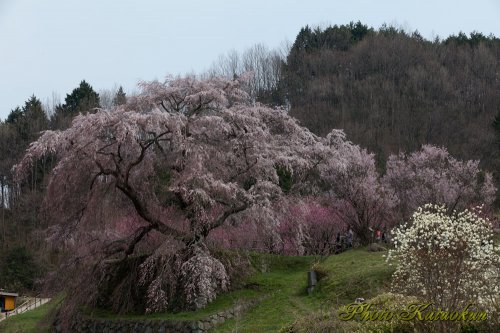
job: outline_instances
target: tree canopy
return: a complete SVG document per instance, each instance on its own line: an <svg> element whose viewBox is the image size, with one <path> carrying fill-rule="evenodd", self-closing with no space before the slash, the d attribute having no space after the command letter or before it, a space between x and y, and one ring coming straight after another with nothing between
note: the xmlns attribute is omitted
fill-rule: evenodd
<svg viewBox="0 0 500 333"><path fill-rule="evenodd" d="M148 308L158 311L169 306L173 296L167 291L181 293L175 298L184 300L185 306L197 308L205 306L226 283L224 268L217 259L211 257L204 242L211 231L229 224L254 220L269 224L275 217L271 204L286 194L314 193L321 189L321 174L345 169L347 161L342 155L342 145L349 145L340 131L334 131L325 138L317 137L301 126L283 110L255 105L246 93L239 88L241 81L216 78L205 80L188 77L141 83L142 93L111 110L101 110L76 116L69 128L63 131L47 131L31 145L22 161L15 169L20 179L34 160L48 153L56 155L58 161L53 171L46 198L54 226L54 235L63 244L87 244L74 249L81 255L92 253L94 258L125 258L136 254L138 248L154 253L166 242L174 242L182 258L176 271L182 274L200 269L213 273L217 288L201 285L207 277L195 275L200 279L174 288L167 286L173 271L159 269L156 255L144 262L139 274L152 265L155 273L143 278L142 284L168 295L160 301L156 298L147 300ZM115 218L99 218L96 214L109 199L114 202ZM286 169L291 180L284 186L281 173Z"/></svg>
<svg viewBox="0 0 500 333"><path fill-rule="evenodd" d="M64 129L70 126L72 118L80 113L93 112L95 109L100 108L100 101L99 94L95 92L91 85L84 80L82 80L77 88L74 89L71 93L66 95L65 102L64 104L56 106L52 121L53 123L52 127L55 129Z"/></svg>

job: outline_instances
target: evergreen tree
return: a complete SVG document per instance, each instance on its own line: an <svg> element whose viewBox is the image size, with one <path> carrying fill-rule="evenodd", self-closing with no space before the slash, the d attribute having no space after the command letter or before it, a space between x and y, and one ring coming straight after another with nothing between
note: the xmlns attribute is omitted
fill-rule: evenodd
<svg viewBox="0 0 500 333"><path fill-rule="evenodd" d="M24 106L22 110L25 119L27 131L27 138L30 142L38 138L39 132L48 129L48 119L46 114L42 107L41 101L33 95L28 101L26 101Z"/></svg>
<svg viewBox="0 0 500 333"><path fill-rule="evenodd" d="M303 51L308 51L312 48L311 44L313 37L313 33L310 27L306 25L305 27L301 29L292 47L291 52L291 53Z"/></svg>
<svg viewBox="0 0 500 333"><path fill-rule="evenodd" d="M366 35L373 31L373 29L370 29L367 25L363 25L359 20L357 23L350 22L349 27L351 31L351 39L353 42L357 42L362 40Z"/></svg>
<svg viewBox="0 0 500 333"><path fill-rule="evenodd" d="M68 128L73 117L80 113L92 112L96 108L100 108L100 101L99 94L95 92L90 84L89 84L84 80L80 83L79 87L74 89L71 94L67 94L64 104L56 106L52 121L52 127L55 129L64 129Z"/></svg>
<svg viewBox="0 0 500 333"><path fill-rule="evenodd" d="M127 99L122 87L123 86L120 86L113 100L113 105L115 105L116 106L125 104Z"/></svg>
<svg viewBox="0 0 500 333"><path fill-rule="evenodd" d="M41 101L33 95L27 100L22 108L17 107L11 111L6 120L6 124L11 124L15 129L19 136L25 143L29 143L38 137L39 132L48 128L48 119L42 107Z"/></svg>
<svg viewBox="0 0 500 333"><path fill-rule="evenodd" d="M5 123L14 125L15 124L20 121L23 115L21 108L19 106L14 109L12 109L7 118L5 121Z"/></svg>
<svg viewBox="0 0 500 333"><path fill-rule="evenodd" d="M95 108L100 108L100 103L99 96L87 82L84 80L80 83L79 87L74 89L71 94L68 94L65 99L65 103L64 107L70 114L75 115L81 112L84 113L91 111Z"/></svg>

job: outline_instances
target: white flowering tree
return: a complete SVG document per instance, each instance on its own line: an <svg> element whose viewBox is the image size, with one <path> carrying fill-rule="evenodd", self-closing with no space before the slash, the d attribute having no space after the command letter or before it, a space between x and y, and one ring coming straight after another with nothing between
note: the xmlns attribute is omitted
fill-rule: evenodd
<svg viewBox="0 0 500 333"><path fill-rule="evenodd" d="M432 302L442 310L461 310L470 303L474 303L493 314L497 311L500 300L500 248L494 246L492 228L490 222L481 216L479 208L475 210L466 210L449 214L444 206L438 206L429 204L420 208L414 213L410 223L403 224L394 230L394 250L389 251L388 260L393 260L397 265L393 278L393 288L399 292Z"/></svg>
<svg viewBox="0 0 500 333"><path fill-rule="evenodd" d="M89 295L95 294L95 303L111 304L117 311L138 310L134 305L145 303L141 310L148 312L161 311L170 307L201 308L229 284L226 268L209 253L204 241L212 230L243 221L257 220L271 223L274 218L271 203L286 193L315 191L319 173L325 169L343 167L343 159L327 140L317 137L302 127L282 110L255 105L239 87L238 81L217 78L205 80L189 77L142 83L142 93L112 110L102 110L75 117L71 127L63 131L46 131L28 150L24 158L16 168L19 179L23 178L32 161L46 154L53 154L58 158L48 187L46 200L53 230L52 243L67 247L89 262L96 262L96 258L131 263L114 275L105 269L94 268L91 279L85 277L84 282L100 292L82 293L83 299L93 299ZM103 288L110 297L109 301L99 299ZM167 250L171 255L168 259L164 255Z"/></svg>

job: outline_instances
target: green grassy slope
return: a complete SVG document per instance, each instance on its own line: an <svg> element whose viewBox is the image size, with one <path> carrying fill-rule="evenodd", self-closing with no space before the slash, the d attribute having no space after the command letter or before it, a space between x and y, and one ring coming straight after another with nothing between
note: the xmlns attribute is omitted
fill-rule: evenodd
<svg viewBox="0 0 500 333"><path fill-rule="evenodd" d="M352 303L358 296L367 299L377 295L388 288L390 284L390 278L393 272L393 268L386 263L384 255L388 252L369 252L363 248L345 252L339 255L330 257L319 265L329 274L319 285L314 295L318 298L323 300L327 303L336 305Z"/></svg>
<svg viewBox="0 0 500 333"><path fill-rule="evenodd" d="M8 318L0 323L0 332L5 333L46 333L50 332L51 322L50 318L61 301L62 297L58 297L45 304L31 311Z"/></svg>
<svg viewBox="0 0 500 333"><path fill-rule="evenodd" d="M227 321L213 331L218 333L227 332L277 332L285 325L294 321L297 317L322 308L328 308L334 305L351 303L358 297L369 298L378 294L387 288L393 271L392 267L387 265L383 256L383 252L369 252L364 249L357 249L329 257L317 264L321 270L327 274L319 283L312 295L306 294L307 273L313 262L312 258L302 258L301 265L294 265L292 269L285 266L275 267L268 273L261 273L254 276L249 280L260 284L262 289L268 289L270 296L265 301L239 318ZM282 257L284 262L287 257Z"/></svg>

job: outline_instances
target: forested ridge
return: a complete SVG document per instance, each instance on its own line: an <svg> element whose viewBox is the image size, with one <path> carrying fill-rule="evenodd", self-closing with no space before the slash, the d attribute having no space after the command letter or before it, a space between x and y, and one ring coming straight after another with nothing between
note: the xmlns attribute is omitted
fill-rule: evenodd
<svg viewBox="0 0 500 333"><path fill-rule="evenodd" d="M290 114L315 133L322 135L330 131L331 127L344 129L351 140L377 154L381 166L388 154L403 151L409 152L420 148L421 144L434 144L446 147L454 156L470 159L479 159L488 170L499 170L499 142L498 120L500 116L500 79L499 74L500 40L492 35L488 36L475 32L468 36L462 33L442 40L427 41L417 32L411 33L385 26L376 31L359 23L316 30L306 27L300 31L288 55L280 81L284 95L291 105ZM495 116L497 120L496 134L494 126Z"/></svg>

